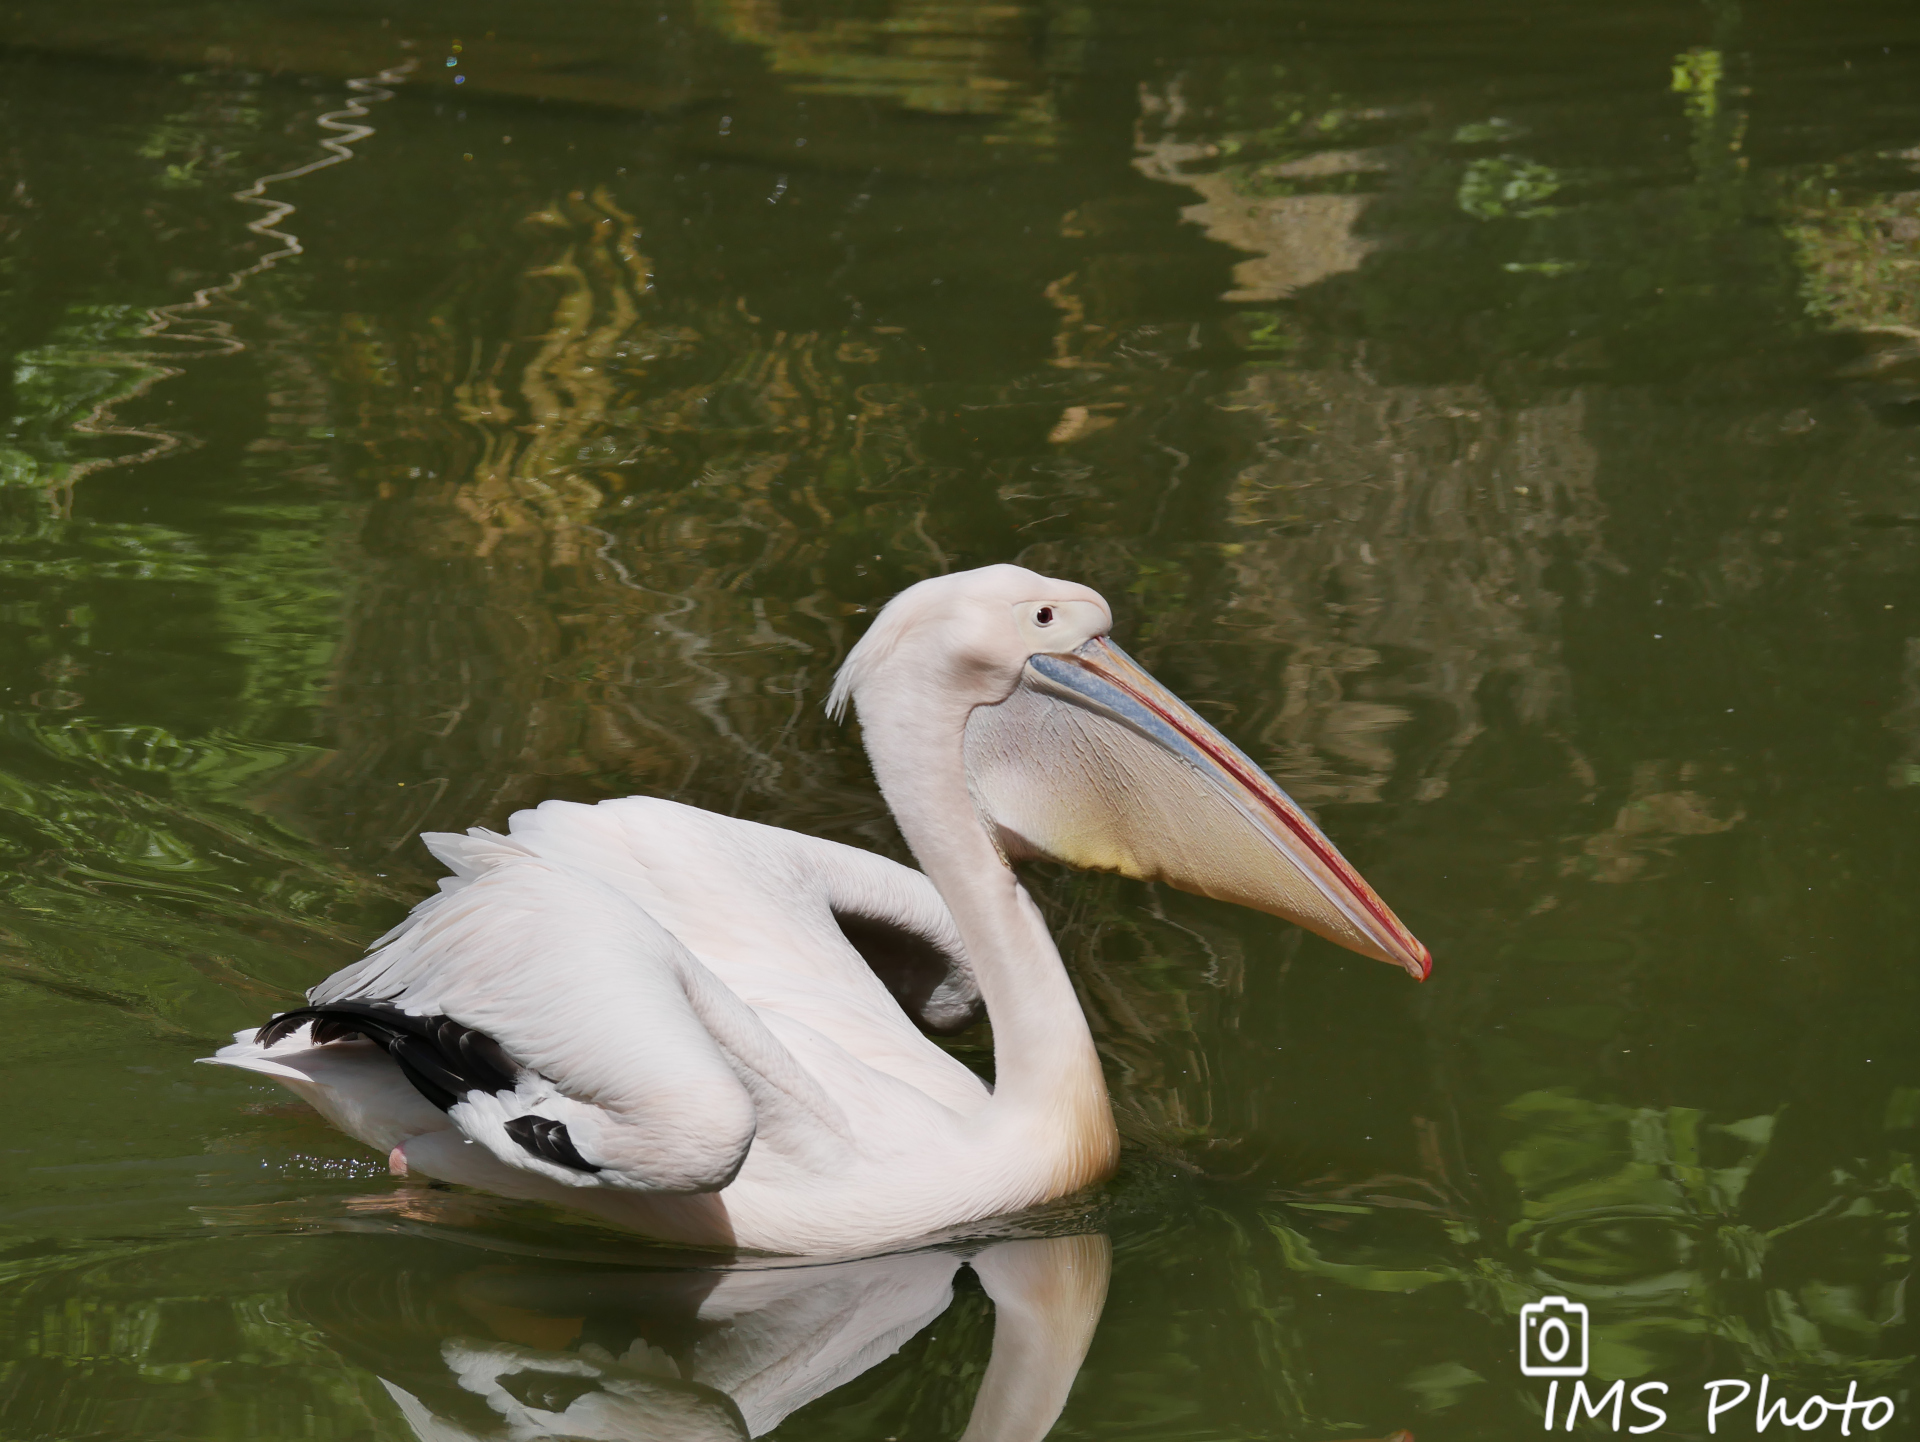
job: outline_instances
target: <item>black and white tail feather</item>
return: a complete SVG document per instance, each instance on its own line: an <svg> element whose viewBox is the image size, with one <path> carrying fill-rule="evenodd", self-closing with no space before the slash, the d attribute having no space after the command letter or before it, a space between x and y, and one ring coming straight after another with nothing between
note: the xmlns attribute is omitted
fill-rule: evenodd
<svg viewBox="0 0 1920 1442"><path fill-rule="evenodd" d="M475 1107L482 1096L508 1104L521 1098L527 1082L542 1082L514 1064L495 1040L446 1016L415 1016L388 1002L347 1000L285 1012L254 1034L253 1043L270 1053L279 1042L300 1036L308 1049L358 1039L382 1046L416 1093L449 1116L457 1106ZM576 1172L595 1173L601 1169L580 1154L565 1123L530 1112L505 1121L504 1133L529 1154Z"/></svg>

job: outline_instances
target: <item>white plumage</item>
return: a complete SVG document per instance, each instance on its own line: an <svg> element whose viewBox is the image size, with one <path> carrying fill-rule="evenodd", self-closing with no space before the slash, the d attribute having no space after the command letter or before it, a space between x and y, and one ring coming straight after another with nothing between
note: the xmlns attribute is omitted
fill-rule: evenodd
<svg viewBox="0 0 1920 1442"><path fill-rule="evenodd" d="M564 1201L667 1240L796 1253L859 1253L1043 1201L1104 1178L1118 1153L1098 1056L1058 954L1008 859L1032 853L1144 875L1290 916L1351 947L1425 975L1427 954L1263 773L1109 643L1106 603L1086 588L1004 565L921 583L889 605L843 667L833 702L858 706L875 772L924 873L853 848L650 798L545 805L513 816L507 832L424 838L454 874L364 959L313 988L308 1008L238 1038L212 1060L273 1076L402 1168L511 1194ZM995 1025L994 1089L925 1037L899 997L927 1024L952 1024L983 999ZM1131 817L1152 827L1151 845L1125 835Z"/></svg>

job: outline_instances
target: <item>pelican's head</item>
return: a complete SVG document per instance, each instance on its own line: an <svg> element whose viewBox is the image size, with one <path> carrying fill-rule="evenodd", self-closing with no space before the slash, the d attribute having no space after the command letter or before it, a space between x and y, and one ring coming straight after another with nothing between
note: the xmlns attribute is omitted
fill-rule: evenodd
<svg viewBox="0 0 1920 1442"><path fill-rule="evenodd" d="M1111 641L1112 612L1098 592L1009 564L920 581L892 600L846 659L828 702L836 716L853 700L873 743L876 725L895 733L897 742L937 747L947 726L959 731L971 797L1009 857L1040 857L1157 882L1276 914L1364 955L1400 965L1419 980L1429 973L1432 958L1299 807L1248 757Z"/></svg>

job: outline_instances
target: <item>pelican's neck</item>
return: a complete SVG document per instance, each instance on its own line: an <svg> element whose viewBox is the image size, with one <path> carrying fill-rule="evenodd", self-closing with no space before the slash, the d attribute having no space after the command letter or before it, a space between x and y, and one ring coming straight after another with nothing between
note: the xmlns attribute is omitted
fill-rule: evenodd
<svg viewBox="0 0 1920 1442"><path fill-rule="evenodd" d="M991 839L967 786L964 750L966 710L955 707L930 716L924 707L876 705L861 696L864 740L882 791L915 857L948 906L975 972L994 1032L995 1089L988 1113L1060 1128L1062 1141L1086 1171L1074 1186L1106 1175L1117 1156L1117 1141L1102 1071L1084 1013L1042 915Z"/></svg>

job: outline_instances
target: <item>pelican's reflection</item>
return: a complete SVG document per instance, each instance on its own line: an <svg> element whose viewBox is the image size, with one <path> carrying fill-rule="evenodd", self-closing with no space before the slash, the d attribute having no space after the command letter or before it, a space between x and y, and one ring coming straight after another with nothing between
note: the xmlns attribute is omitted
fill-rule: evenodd
<svg viewBox="0 0 1920 1442"><path fill-rule="evenodd" d="M420 1442L531 1442L544 1437L612 1442L750 1438L767 1433L797 1409L856 1378L887 1358L948 1309L958 1268L971 1264L995 1309L992 1351L964 1437L967 1442L1040 1442L1057 1419L1091 1341L1107 1292L1111 1245L1103 1235L996 1242L968 1258L951 1252L922 1252L835 1263L698 1271L606 1272L491 1266L454 1279L451 1298L475 1329L440 1340L441 1377L424 1366L373 1365Z"/></svg>

